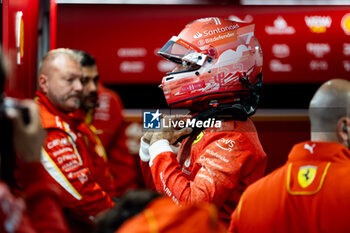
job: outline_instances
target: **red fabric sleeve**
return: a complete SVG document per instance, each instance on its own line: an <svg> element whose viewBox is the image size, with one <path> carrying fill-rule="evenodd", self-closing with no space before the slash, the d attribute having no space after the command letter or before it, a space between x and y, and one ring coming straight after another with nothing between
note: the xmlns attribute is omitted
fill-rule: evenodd
<svg viewBox="0 0 350 233"><path fill-rule="evenodd" d="M40 163L30 163L28 164L23 164L20 174L23 179L24 188L23 193L27 209L25 211L25 205L22 199L14 197L10 192L9 188L4 184L0 182L0 232L32 233L41 232L41 233L50 232L65 233L69 232L67 226L58 198L59 192L57 187L53 185L44 169Z"/></svg>
<svg viewBox="0 0 350 233"><path fill-rule="evenodd" d="M145 185L148 190L151 190L156 191L156 188L153 179L151 171L149 166L149 162L143 162L141 159L140 161L140 165L142 172Z"/></svg>
<svg viewBox="0 0 350 233"><path fill-rule="evenodd" d="M63 207L69 209L69 211L81 221L89 222L100 212L113 206L113 203L110 198L94 180L89 169L90 168L88 154L82 150L78 150L77 146L68 135L61 131L57 130L49 130L48 133L43 150L42 159L42 164L51 177L60 188L62 191L61 200Z"/></svg>
<svg viewBox="0 0 350 233"><path fill-rule="evenodd" d="M27 207L27 214L29 218L31 224L37 232L68 232L68 228L63 214L62 208L59 203L59 191L57 187L52 184L46 172L40 163L31 163L25 165L22 169L24 180L24 187L25 199Z"/></svg>
<svg viewBox="0 0 350 233"><path fill-rule="evenodd" d="M191 151L191 157L187 155L185 157L191 159L193 164L190 175L185 174L177 160L175 154L171 152L163 152L156 156L151 167L152 176L157 190L168 195L175 201L193 203L203 201L208 201L214 203L218 208L222 206L223 202L227 200L229 195L233 195L234 191L237 191L239 185L255 167L255 162L249 169L246 163L254 161L254 146L245 135L240 133L220 132L205 135L206 142L202 148L196 148L196 146L192 146Z"/></svg>
<svg viewBox="0 0 350 233"><path fill-rule="evenodd" d="M36 232L30 223L25 213L24 208L25 210L25 205L23 199L17 198L11 193L9 188L4 182L0 182L0 232L13 232L34 233Z"/></svg>

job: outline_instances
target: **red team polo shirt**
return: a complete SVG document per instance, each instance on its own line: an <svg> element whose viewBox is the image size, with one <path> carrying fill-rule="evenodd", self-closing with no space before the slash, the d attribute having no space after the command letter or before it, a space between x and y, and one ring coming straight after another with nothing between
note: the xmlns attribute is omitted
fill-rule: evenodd
<svg viewBox="0 0 350 233"><path fill-rule="evenodd" d="M309 233L324 232L350 232L350 227L349 223L350 215L350 187L349 183L350 171L350 151L342 145L338 143L316 142L308 141L295 145L289 155L287 163L283 166L250 186L244 193L236 210L233 214L230 228L230 232L305 232Z"/></svg>

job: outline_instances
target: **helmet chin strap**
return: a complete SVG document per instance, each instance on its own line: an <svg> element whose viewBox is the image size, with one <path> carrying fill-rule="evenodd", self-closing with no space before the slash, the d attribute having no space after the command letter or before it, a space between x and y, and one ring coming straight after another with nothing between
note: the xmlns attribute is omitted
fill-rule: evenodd
<svg viewBox="0 0 350 233"><path fill-rule="evenodd" d="M235 102L220 104L215 107L208 108L197 114L194 118L197 120L206 120L210 118L221 119L226 119L228 118L240 121L244 121L248 119L249 116L253 115L256 111L260 97L261 92L262 88L262 72L257 77L258 81L255 85L251 84L247 76L242 77L240 80L245 88L251 89L250 96L241 96L241 99L239 101Z"/></svg>
<svg viewBox="0 0 350 233"><path fill-rule="evenodd" d="M260 97L260 95L262 88L262 72L257 77L258 81L255 85L251 84L247 76L243 76L240 80L245 88L251 89L251 95L247 96L242 96L240 100L236 102L220 104L215 107L211 107L200 112L195 116L191 119L195 119L195 121L204 121L208 119L223 120L231 119L239 121L246 121L249 117L255 113L257 108ZM204 127L199 128L195 126L191 134L180 137L174 144L176 144L181 141L185 138L200 131L204 129Z"/></svg>

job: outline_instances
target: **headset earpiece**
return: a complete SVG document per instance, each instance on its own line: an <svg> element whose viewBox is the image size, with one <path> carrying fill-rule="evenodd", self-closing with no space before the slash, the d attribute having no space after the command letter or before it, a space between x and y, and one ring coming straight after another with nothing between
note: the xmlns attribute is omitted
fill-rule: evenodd
<svg viewBox="0 0 350 233"><path fill-rule="evenodd" d="M345 133L348 133L348 130L345 124L344 123L342 131Z"/></svg>

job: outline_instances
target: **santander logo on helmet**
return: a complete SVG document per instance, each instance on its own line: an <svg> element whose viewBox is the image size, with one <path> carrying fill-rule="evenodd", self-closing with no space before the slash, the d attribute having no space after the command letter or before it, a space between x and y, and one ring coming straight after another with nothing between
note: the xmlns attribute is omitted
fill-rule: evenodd
<svg viewBox="0 0 350 233"><path fill-rule="evenodd" d="M205 36L210 36L215 34L224 32L229 31L236 30L234 29L238 28L238 25L229 25L231 26L221 27L217 27L216 29L208 30L203 31L202 33L198 31L193 37L193 38L197 39L203 37L201 36L207 37Z"/></svg>
<svg viewBox="0 0 350 233"><path fill-rule="evenodd" d="M262 53L260 45L254 35L254 24L238 22L221 18L212 17L196 20L188 24L180 33L165 44L158 54L171 61L177 64L177 68L165 76L162 81L162 86L168 105L175 108L190 108L195 105L207 105L213 101L220 103L235 102L243 93L252 93L252 87L261 81L262 77Z"/></svg>

